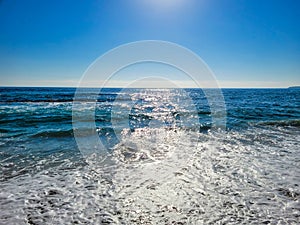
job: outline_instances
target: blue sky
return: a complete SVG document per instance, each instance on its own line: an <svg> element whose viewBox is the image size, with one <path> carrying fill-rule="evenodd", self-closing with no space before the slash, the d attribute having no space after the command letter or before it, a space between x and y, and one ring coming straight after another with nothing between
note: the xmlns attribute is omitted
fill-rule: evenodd
<svg viewBox="0 0 300 225"><path fill-rule="evenodd" d="M142 40L161 40L173 42L188 48L200 56L214 72L217 79L222 87L285 87L293 85L300 85L300 31L299 27L300 17L300 1L296 0L247 0L118 0L78 1L0 0L0 86L8 85L19 86L76 86L87 67L98 57L113 48L125 43Z"/></svg>

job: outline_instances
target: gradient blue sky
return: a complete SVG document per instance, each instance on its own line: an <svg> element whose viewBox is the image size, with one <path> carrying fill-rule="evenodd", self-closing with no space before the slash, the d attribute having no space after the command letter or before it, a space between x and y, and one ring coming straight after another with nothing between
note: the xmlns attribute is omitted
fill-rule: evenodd
<svg viewBox="0 0 300 225"><path fill-rule="evenodd" d="M221 86L226 87L285 87L300 84L300 1L296 0L160 0L116 0L80 1L0 0L0 86L8 85L19 86L76 86L82 75L89 65L98 57L107 51L119 45L134 41L153 39L173 42L186 47L198 54L209 66L214 72Z"/></svg>

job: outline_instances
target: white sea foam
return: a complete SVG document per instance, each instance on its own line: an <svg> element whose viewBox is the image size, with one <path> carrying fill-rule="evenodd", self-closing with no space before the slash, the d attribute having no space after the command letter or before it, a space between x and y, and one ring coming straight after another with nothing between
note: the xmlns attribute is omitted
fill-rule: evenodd
<svg viewBox="0 0 300 225"><path fill-rule="evenodd" d="M86 159L90 163L85 166L64 158L64 163L32 174L28 173L5 180L1 184L0 207L0 224L164 224L268 224L295 224L299 223L300 199L300 173L298 145L299 129L287 128L253 128L240 132L228 131L218 131L201 134L181 130L147 128L139 129L132 133L123 131L121 141L114 149L109 159L102 163L95 158Z"/></svg>

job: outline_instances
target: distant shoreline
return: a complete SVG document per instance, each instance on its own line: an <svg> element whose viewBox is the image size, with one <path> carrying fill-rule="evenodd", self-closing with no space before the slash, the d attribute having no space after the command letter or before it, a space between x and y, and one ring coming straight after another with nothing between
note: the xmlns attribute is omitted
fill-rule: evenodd
<svg viewBox="0 0 300 225"><path fill-rule="evenodd" d="M300 86L290 86L292 87L288 87L288 89L300 89Z"/></svg>

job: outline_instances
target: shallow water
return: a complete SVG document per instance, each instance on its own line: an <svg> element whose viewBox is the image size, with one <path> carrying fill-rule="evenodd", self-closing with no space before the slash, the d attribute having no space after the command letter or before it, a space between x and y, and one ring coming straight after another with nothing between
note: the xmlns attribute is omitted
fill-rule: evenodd
<svg viewBox="0 0 300 225"><path fill-rule="evenodd" d="M105 160L102 154L93 154L86 158L82 156L75 141L72 129L72 104L74 89L55 89L1 88L0 122L1 126L0 147L1 172L0 195L0 224L298 224L300 219L300 165L299 142L300 132L299 91L283 89L238 89L223 89L227 110L227 129L213 129L210 109L203 93L195 89L182 90L131 90L109 89L99 97L96 106L96 121L97 131L106 149ZM88 113L92 108L89 101L85 101L81 112ZM87 120L80 123L83 129L91 122ZM200 119L195 118L195 108ZM88 131L82 138L88 139Z"/></svg>

